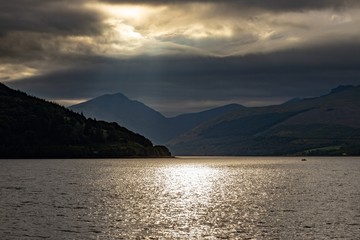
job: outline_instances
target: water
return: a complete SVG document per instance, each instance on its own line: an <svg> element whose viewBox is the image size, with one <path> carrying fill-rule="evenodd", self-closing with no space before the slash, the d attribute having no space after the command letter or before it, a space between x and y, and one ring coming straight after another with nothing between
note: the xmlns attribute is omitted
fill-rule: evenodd
<svg viewBox="0 0 360 240"><path fill-rule="evenodd" d="M180 158L182 159L159 160L154 159L142 160L0 160L0 239L172 239L360 239L360 158L309 158L305 163L299 158Z"/></svg>

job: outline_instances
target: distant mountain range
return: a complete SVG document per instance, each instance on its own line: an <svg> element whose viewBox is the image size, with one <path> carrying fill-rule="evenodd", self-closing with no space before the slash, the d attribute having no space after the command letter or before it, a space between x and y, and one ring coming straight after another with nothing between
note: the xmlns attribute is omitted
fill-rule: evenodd
<svg viewBox="0 0 360 240"><path fill-rule="evenodd" d="M192 129L198 125L220 115L244 108L246 107L235 104L228 105L197 113L184 114L171 118L167 118L160 113L140 102L131 100L122 94L120 93L110 95L104 95L93 99L86 102L68 107L75 112L83 113L86 116L111 122L116 122L135 132L139 133L147 137L156 143L163 144L176 137Z"/></svg>
<svg viewBox="0 0 360 240"><path fill-rule="evenodd" d="M166 147L160 146L153 146L151 141L140 135L134 133L115 123L110 123L88 119L82 115L76 113L56 104L52 103L30 96L25 93L13 90L0 83L0 158L76 158L131 157L166 157L171 155Z"/></svg>
<svg viewBox="0 0 360 240"><path fill-rule="evenodd" d="M70 109L82 113L87 116L108 121L114 121L134 131L144 135L157 143L165 143L175 155L360 155L360 87L348 86L340 86L330 91L328 95L313 98L301 99L293 99L280 105L261 107L249 107L233 104L197 113L185 114L171 118L167 118L160 113L137 101L130 100L122 94L105 95L77 105L71 106Z"/></svg>

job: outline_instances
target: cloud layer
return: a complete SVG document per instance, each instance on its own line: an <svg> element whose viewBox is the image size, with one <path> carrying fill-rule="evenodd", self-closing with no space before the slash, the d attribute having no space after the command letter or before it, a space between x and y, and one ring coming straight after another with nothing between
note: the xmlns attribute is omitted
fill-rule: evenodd
<svg viewBox="0 0 360 240"><path fill-rule="evenodd" d="M295 1L279 0L265 1L267 0L254 0L250 1L246 0L228 0L222 1L221 5L228 6L230 9L235 7L245 9L255 9L253 8L261 9L281 11L298 11L312 9L350 7L358 5L360 3L356 0L319 0L315 1L309 0L299 0ZM116 4L122 4L126 3L130 4L149 4L166 5L173 4L178 5L192 3L215 3L219 4L220 1L216 0L209 0L205 1L201 0L185 0L179 1L157 0L133 0L129 1L117 0L101 0L102 2L106 2Z"/></svg>
<svg viewBox="0 0 360 240"><path fill-rule="evenodd" d="M0 80L37 95L65 103L89 98L116 90L124 92L131 97L140 99L162 111L172 114L183 111L191 111L232 102L254 105L262 105L283 101L294 96L305 96L316 95L339 84L360 84L360 77L360 43L360 3L354 0L284 1L244 1L153 1L81 0L77 1L13 0L0 2Z"/></svg>

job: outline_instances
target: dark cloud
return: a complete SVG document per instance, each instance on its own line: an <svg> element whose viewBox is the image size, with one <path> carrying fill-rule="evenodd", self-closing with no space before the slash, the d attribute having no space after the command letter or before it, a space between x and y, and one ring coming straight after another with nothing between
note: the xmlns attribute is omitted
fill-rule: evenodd
<svg viewBox="0 0 360 240"><path fill-rule="evenodd" d="M251 105L259 105L279 102L294 97L322 95L339 84L360 84L360 39L357 30L359 20L357 10L312 12L306 10L317 9L347 9L360 6L358 0L344 0L292 1L286 0L262 1L258 0L248 1L168 1L62 0L12 0L0 2L0 78L11 86L43 98L65 100L91 98L107 93L122 92L132 98L140 100L168 113L185 112L233 102ZM89 8L83 4L97 2L126 4L179 4L159 12L164 15L151 15L141 21L118 19L96 4ZM217 5L206 7L180 4L210 2ZM297 11L305 14L277 14L282 11ZM14 81L13 80L33 74L38 76Z"/></svg>
<svg viewBox="0 0 360 240"><path fill-rule="evenodd" d="M359 5L359 0L297 0L293 1L289 0L250 0L229 0L225 1L211 0L183 0L179 1L157 0L133 0L129 1L117 0L98 0L104 2L120 4L128 3L131 4L173 4L196 3L215 3L221 5L227 6L232 8L234 7L242 9L263 9L275 11L299 11L311 9L338 8L353 7L351 6Z"/></svg>
<svg viewBox="0 0 360 240"><path fill-rule="evenodd" d="M131 97L157 106L159 111L184 111L184 104L188 102L198 102L197 106L193 106L196 110L210 106L202 106L202 102L213 102L214 107L220 103L236 102L249 105L254 104L260 105L288 99L294 97L315 96L327 93L332 88L342 84L360 84L360 42L354 41L346 44L332 45L302 49L296 49L266 54L251 55L240 57L216 58L192 57L141 57L125 60L111 59L93 60L93 62L102 62L101 66L91 63L84 67L14 82L9 85L42 97L56 99L92 98L107 93L122 92ZM192 107L186 107L187 111L191 111Z"/></svg>
<svg viewBox="0 0 360 240"><path fill-rule="evenodd" d="M8 63L13 63L31 65L36 65L39 61L43 61L48 64L52 61L57 61L56 58L62 58L65 60L70 56L66 56L59 50L64 49L65 38L69 36L95 36L101 34L103 27L101 20L101 15L97 11L82 7L86 1L82 0L73 1L67 0L54 0L50 1L44 0L13 0L9 1L0 1L0 7L1 11L0 16L0 61ZM86 49L86 45L77 44L77 46L72 46L72 49L76 47L79 52L90 52L92 49ZM39 64L44 67L49 68L46 64ZM38 61L36 63L31 61Z"/></svg>
<svg viewBox="0 0 360 240"><path fill-rule="evenodd" d="M9 1L1 1L0 6L1 11L0 18L0 36L3 36L12 31L27 31L43 33L50 33L64 35L72 35L95 34L101 32L100 15L95 11L83 8L82 5L85 2L81 0L75 1L63 0L65 1L57 0L48 1L44 0L29 0L25 1L21 0L13 0Z"/></svg>
<svg viewBox="0 0 360 240"><path fill-rule="evenodd" d="M12 0L10 1L0 1L0 68L2 63L9 64L20 65L36 69L40 72L49 72L55 69L64 68L68 64L72 64L72 60L78 54L91 54L92 48L88 45L77 42L71 43L67 37L99 36L103 30L102 15L97 11L84 7L83 4L89 1L81 0L74 1L66 0ZM5 72L1 79L6 79L13 78ZM14 69L19 68L19 66L13 66ZM12 75L14 72L9 70Z"/></svg>

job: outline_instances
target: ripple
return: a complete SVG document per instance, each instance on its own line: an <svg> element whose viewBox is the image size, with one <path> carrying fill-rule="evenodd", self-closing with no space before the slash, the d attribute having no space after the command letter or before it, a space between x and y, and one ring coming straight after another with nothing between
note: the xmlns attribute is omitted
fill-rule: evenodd
<svg viewBox="0 0 360 240"><path fill-rule="evenodd" d="M359 221L360 215L359 197L360 193L360 159L342 158L337 159L309 158L305 164L296 158L187 158L170 160L66 160L46 161L30 160L13 162L9 160L0 161L0 189L1 193L0 206L0 239L39 239L43 238L58 239L261 239L355 239L360 235Z"/></svg>

